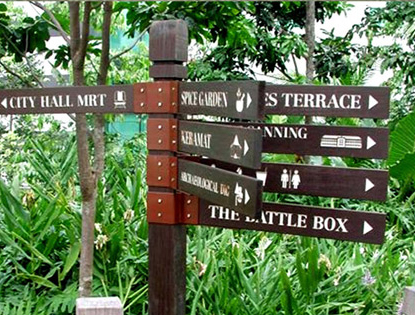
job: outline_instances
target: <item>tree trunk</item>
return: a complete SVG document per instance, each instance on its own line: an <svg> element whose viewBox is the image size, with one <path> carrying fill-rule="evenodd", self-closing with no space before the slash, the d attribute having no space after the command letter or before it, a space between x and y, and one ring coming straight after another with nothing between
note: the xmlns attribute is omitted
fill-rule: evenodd
<svg viewBox="0 0 415 315"><path fill-rule="evenodd" d="M306 1L306 30L305 34L306 42L308 48L308 52L306 60L306 76L308 84L312 84L314 77L315 68L314 61L313 56L314 58L315 44L315 0ZM313 119L312 116L306 116L306 123L312 123Z"/></svg>
<svg viewBox="0 0 415 315"><path fill-rule="evenodd" d="M105 120L103 115L95 115L93 134L89 132L87 120L85 114L76 114L76 126L78 161L79 175L82 198L82 242L80 264L79 287L79 293L80 297L86 297L91 296L92 290L93 263L94 247L94 228L96 211L97 185L100 179L104 169L105 146L104 131ZM92 8L91 2L85 2L84 5L82 27L80 21L80 2L69 2L70 18L70 43L72 64L74 81L74 85L85 85L85 80L84 69L89 37L90 20ZM112 11L112 2L104 2L104 14L102 34L102 51L100 69L98 76L98 84L106 84L109 64L109 42ZM91 134L94 145L94 158L91 162L91 155L88 138Z"/></svg>
<svg viewBox="0 0 415 315"><path fill-rule="evenodd" d="M306 61L306 78L308 84L312 84L314 78L315 66L313 56L314 58L315 44L315 0L307 0L306 3L306 14L305 37L308 50ZM305 124L313 124L313 116L305 116ZM310 158L307 156L303 159L307 164L310 162Z"/></svg>

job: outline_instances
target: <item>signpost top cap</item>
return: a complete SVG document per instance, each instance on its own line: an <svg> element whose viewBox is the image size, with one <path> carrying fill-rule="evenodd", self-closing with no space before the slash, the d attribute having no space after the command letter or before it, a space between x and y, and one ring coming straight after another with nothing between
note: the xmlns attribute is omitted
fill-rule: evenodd
<svg viewBox="0 0 415 315"><path fill-rule="evenodd" d="M187 23L182 20L169 20L167 21L157 21L153 22L150 28L150 39L149 48L150 60L155 61L186 62L188 57L188 30Z"/></svg>

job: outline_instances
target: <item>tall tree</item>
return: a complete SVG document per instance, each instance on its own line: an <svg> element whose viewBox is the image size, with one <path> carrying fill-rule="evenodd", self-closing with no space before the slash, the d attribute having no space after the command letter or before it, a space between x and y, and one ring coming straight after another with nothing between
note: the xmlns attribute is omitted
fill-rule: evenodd
<svg viewBox="0 0 415 315"><path fill-rule="evenodd" d="M76 114L76 128L78 155L78 162L82 200L82 244L80 265L79 288L79 293L81 297L90 296L92 291L93 256L94 246L94 228L96 209L97 186L102 174L104 167L104 157L105 153L104 136L104 130L105 120L103 114L98 114L94 115L94 122L93 133L89 130L87 118L85 114ZM91 12L97 4L90 2L83 2L83 14L81 11L82 3L78 2L68 2L70 15L70 47L74 85L85 85L85 62L87 50L89 42L91 19ZM102 48L98 79L98 84L105 84L107 77L109 64L110 30L113 2L103 2L103 9L102 40ZM91 150L89 144L89 136L93 139L94 151Z"/></svg>

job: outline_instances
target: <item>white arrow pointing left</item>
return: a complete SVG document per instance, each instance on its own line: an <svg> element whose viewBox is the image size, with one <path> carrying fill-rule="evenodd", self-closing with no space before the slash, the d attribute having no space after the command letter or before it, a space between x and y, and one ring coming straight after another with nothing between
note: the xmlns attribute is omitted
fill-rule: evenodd
<svg viewBox="0 0 415 315"><path fill-rule="evenodd" d="M373 228L370 224L365 221L364 220L363 229L363 235L365 235L371 231L373 230Z"/></svg>
<svg viewBox="0 0 415 315"><path fill-rule="evenodd" d="M244 154L243 155L245 156L249 150L249 148L248 144L246 140L244 140Z"/></svg>
<svg viewBox="0 0 415 315"><path fill-rule="evenodd" d="M1 103L2 106L6 109L7 109L8 101L7 103L7 98L5 98Z"/></svg>
<svg viewBox="0 0 415 315"><path fill-rule="evenodd" d="M374 187L375 187L375 186L372 181L371 181L367 178L366 177L365 184L365 192L369 191L370 190Z"/></svg>
<svg viewBox="0 0 415 315"><path fill-rule="evenodd" d="M252 99L249 92L247 94L247 108L249 108L252 102Z"/></svg>
<svg viewBox="0 0 415 315"><path fill-rule="evenodd" d="M245 189L245 198L244 203L245 205L249 202L250 198L248 191Z"/></svg>

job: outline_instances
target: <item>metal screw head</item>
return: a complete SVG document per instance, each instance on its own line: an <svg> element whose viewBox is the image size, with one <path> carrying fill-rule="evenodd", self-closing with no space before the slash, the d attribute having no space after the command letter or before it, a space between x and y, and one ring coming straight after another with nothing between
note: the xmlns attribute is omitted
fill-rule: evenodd
<svg viewBox="0 0 415 315"><path fill-rule="evenodd" d="M191 202L191 199L188 199L187 202L187 204L191 204L192 200Z"/></svg>
<svg viewBox="0 0 415 315"><path fill-rule="evenodd" d="M173 162L172 164L171 162L171 167L175 167L176 164Z"/></svg>
<svg viewBox="0 0 415 315"><path fill-rule="evenodd" d="M156 215L159 217L163 216L162 215L162 213L160 212Z"/></svg>
<svg viewBox="0 0 415 315"><path fill-rule="evenodd" d="M172 140L172 144L176 144L176 140Z"/></svg>
<svg viewBox="0 0 415 315"><path fill-rule="evenodd" d="M172 125L172 128L173 130L177 128L177 126L176 125Z"/></svg>
<svg viewBox="0 0 415 315"><path fill-rule="evenodd" d="M187 214L187 218L190 219L191 218L191 214Z"/></svg>
<svg viewBox="0 0 415 315"><path fill-rule="evenodd" d="M142 101L140 104L141 107L144 107L145 105L144 101L143 103Z"/></svg>
<svg viewBox="0 0 415 315"><path fill-rule="evenodd" d="M161 204L162 203L162 199L158 199L158 203Z"/></svg>
<svg viewBox="0 0 415 315"><path fill-rule="evenodd" d="M161 93L162 92L162 88L158 88L158 92Z"/></svg>
<svg viewBox="0 0 415 315"><path fill-rule="evenodd" d="M175 91L175 87L172 87L172 91Z"/></svg>
<svg viewBox="0 0 415 315"><path fill-rule="evenodd" d="M176 102L172 102L172 106L176 106Z"/></svg>
<svg viewBox="0 0 415 315"><path fill-rule="evenodd" d="M143 88L141 88L140 91L142 93L144 93L145 89Z"/></svg>
<svg viewBox="0 0 415 315"><path fill-rule="evenodd" d="M171 178L171 182L174 182L175 180L175 178Z"/></svg>
<svg viewBox="0 0 415 315"><path fill-rule="evenodd" d="M162 125L158 125L158 129L161 130L162 129Z"/></svg>
<svg viewBox="0 0 415 315"><path fill-rule="evenodd" d="M162 142L162 140L160 138L158 141L158 144L161 144Z"/></svg>
<svg viewBox="0 0 415 315"><path fill-rule="evenodd" d="M160 168L162 166L162 162L158 162L157 164Z"/></svg>
<svg viewBox="0 0 415 315"><path fill-rule="evenodd" d="M158 107L161 107L162 106L162 102L158 102Z"/></svg>
<svg viewBox="0 0 415 315"><path fill-rule="evenodd" d="M158 176L157 180L160 181L162 180L162 177L160 176Z"/></svg>

